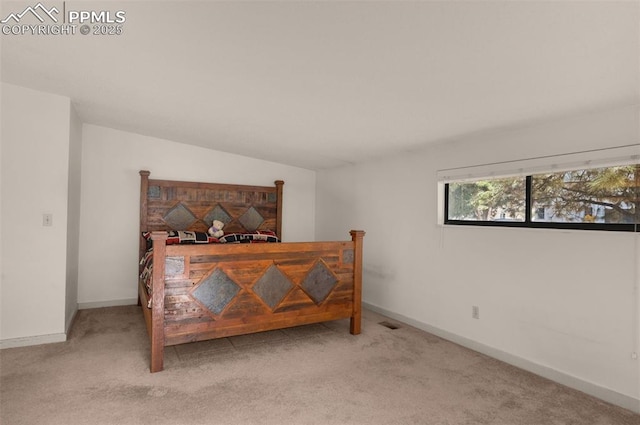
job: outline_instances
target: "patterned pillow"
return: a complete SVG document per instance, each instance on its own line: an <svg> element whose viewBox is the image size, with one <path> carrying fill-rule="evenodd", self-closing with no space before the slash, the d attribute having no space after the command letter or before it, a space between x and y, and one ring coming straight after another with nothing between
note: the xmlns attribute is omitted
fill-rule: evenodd
<svg viewBox="0 0 640 425"><path fill-rule="evenodd" d="M166 243L167 245L178 244L200 244L217 243L220 241L218 239L209 235L205 232L183 231L176 231L170 230L166 232L168 236ZM146 238L144 239L150 240L151 232L144 232L142 236Z"/></svg>
<svg viewBox="0 0 640 425"><path fill-rule="evenodd" d="M222 236L219 240L220 243L258 243L275 242L279 242L279 240L274 232L270 231L264 231L258 230L252 233L232 233Z"/></svg>
<svg viewBox="0 0 640 425"><path fill-rule="evenodd" d="M151 248L146 251L143 257L140 262L140 266L144 266L142 271L140 277L144 284L148 295L151 295L152 291L151 284L151 280L153 272L153 249ZM151 297L149 297L149 301L147 307L151 308Z"/></svg>

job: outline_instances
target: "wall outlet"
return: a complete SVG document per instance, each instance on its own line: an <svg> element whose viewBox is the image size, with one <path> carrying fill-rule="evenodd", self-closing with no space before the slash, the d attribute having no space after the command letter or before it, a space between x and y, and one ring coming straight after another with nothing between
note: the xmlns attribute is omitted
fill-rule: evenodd
<svg viewBox="0 0 640 425"><path fill-rule="evenodd" d="M43 218L42 225L47 227L52 226L52 214L46 213L44 215L43 213Z"/></svg>
<svg viewBox="0 0 640 425"><path fill-rule="evenodd" d="M479 319L479 306L472 306L472 318L475 319Z"/></svg>

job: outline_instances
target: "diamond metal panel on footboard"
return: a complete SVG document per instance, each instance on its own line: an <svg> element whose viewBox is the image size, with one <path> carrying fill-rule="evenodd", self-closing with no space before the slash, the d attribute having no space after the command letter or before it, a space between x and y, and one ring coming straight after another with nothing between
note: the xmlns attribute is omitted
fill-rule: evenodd
<svg viewBox="0 0 640 425"><path fill-rule="evenodd" d="M167 246L167 257L185 257L184 273L169 277L166 283L165 305L166 319L165 326L168 331L168 345L183 342L292 326L301 322L308 323L350 317L353 311L354 279L353 244L349 242L329 242L325 243L289 243L216 245L210 246L187 246L173 245Z"/></svg>

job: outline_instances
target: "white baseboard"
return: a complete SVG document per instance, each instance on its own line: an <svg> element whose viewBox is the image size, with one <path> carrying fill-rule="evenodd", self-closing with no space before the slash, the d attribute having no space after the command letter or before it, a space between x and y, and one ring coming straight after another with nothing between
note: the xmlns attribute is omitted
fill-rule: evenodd
<svg viewBox="0 0 640 425"><path fill-rule="evenodd" d="M137 298L132 298L130 299L114 300L102 302L98 302L78 303L77 309L70 318L68 318L65 324L65 333L43 335L6 339L0 340L0 349L21 347L53 343L65 342L74 320L77 314L78 310L96 308L130 305L137 305Z"/></svg>
<svg viewBox="0 0 640 425"><path fill-rule="evenodd" d="M469 339L438 328L371 304L363 302L363 307L430 333L457 344L533 373L561 384L585 393L610 403L632 411L640 414L640 400L592 383L551 368L532 362L528 360Z"/></svg>
<svg viewBox="0 0 640 425"><path fill-rule="evenodd" d="M135 298L128 298L130 299L125 299L105 301L94 302L78 303L78 309L81 310L88 309L109 307L120 306L133 305L137 305L139 299Z"/></svg>
<svg viewBox="0 0 640 425"><path fill-rule="evenodd" d="M52 334L36 336L13 338L0 340L0 349L21 347L28 346L44 344L64 342L68 339L65 333L59 333L57 334Z"/></svg>

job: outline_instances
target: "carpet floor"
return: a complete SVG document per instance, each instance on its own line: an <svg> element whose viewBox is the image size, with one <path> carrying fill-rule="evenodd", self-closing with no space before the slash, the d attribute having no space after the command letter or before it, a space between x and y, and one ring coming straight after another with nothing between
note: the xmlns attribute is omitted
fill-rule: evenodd
<svg viewBox="0 0 640 425"><path fill-rule="evenodd" d="M364 312L362 335L350 336L348 320L228 338L166 348L164 372L149 374L149 341L140 307L126 306L78 311L68 342L0 350L0 423L4 425L173 424L302 424L551 425L640 425L640 415L636 414L369 311ZM396 330L380 324L385 321L398 325Z"/></svg>

